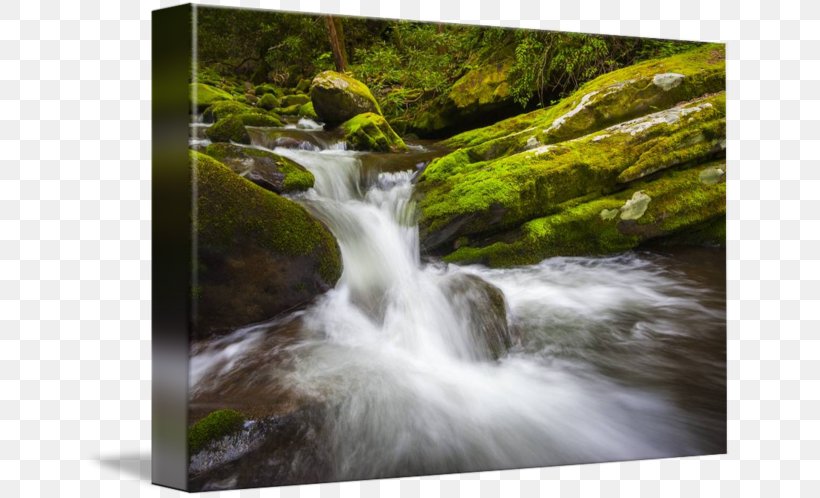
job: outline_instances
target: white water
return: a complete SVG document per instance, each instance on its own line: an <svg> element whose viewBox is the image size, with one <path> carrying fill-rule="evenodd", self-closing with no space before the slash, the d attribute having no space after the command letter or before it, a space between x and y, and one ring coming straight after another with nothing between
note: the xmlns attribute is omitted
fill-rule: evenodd
<svg viewBox="0 0 820 498"><path fill-rule="evenodd" d="M700 304L705 293L646 259L633 255L602 259L556 258L534 266L505 270L421 263L412 200L412 172L381 173L374 184L362 186L360 158L354 151L275 150L308 168L316 178L315 188L296 199L330 227L341 247L345 271L336 287L300 316L307 333L286 348L291 361L279 372L281 382L302 396L319 399L331 407L324 433L315 444L325 445L333 456L332 477L342 479L533 466L693 454L706 450L696 433L708 430L703 421L681 410L668 392L650 385L675 375L654 350L663 337L696 336L685 324L694 317L712 325L723 320L723 314ZM475 317L491 305L480 297L467 300L453 298L451 283L461 274L473 274L501 289L507 301L509 325L515 337L513 348L497 360L475 340ZM264 332L252 327L213 344L192 358L192 389L217 388L220 380L263 346ZM626 380L631 369L642 378L638 384ZM720 367L705 360L706 368Z"/></svg>

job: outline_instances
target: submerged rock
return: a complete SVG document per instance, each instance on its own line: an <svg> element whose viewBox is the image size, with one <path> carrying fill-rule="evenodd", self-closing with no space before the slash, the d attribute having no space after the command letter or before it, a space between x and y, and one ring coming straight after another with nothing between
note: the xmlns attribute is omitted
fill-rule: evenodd
<svg viewBox="0 0 820 498"><path fill-rule="evenodd" d="M198 255L194 293L193 336L199 338L229 331L238 327L271 318L278 314L306 304L320 294L333 287L341 274L342 264L340 251L335 239L328 229L295 202L268 191L237 175L228 167L209 156L191 151L191 161L197 180L197 207L195 225L198 243Z"/></svg>
<svg viewBox="0 0 820 498"><path fill-rule="evenodd" d="M270 151L224 143L213 143L206 148L205 153L228 166L241 176L266 189L280 194L306 190L312 187L314 183L314 175L300 165L288 159Z"/></svg>
<svg viewBox="0 0 820 498"><path fill-rule="evenodd" d="M349 76L333 71L325 71L314 77L310 90L310 97L315 111L319 118L329 125L334 126L342 123L359 114L368 113L383 114L375 98L365 84Z"/></svg>
<svg viewBox="0 0 820 498"><path fill-rule="evenodd" d="M390 152L406 151L407 147L403 140L396 134L385 119L380 115L372 113L364 113L356 116L344 122L340 127L343 131L346 143L351 149L365 151Z"/></svg>

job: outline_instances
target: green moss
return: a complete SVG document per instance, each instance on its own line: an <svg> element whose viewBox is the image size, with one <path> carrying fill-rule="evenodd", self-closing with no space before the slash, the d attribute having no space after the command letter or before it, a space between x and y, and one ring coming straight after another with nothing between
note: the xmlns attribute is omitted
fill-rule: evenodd
<svg viewBox="0 0 820 498"><path fill-rule="evenodd" d="M205 153L230 167L236 172L248 177L260 178L269 189L279 193L287 193L303 191L313 187L315 179L312 173L300 165L287 158L266 150L239 146L227 143L213 143L206 148Z"/></svg>
<svg viewBox="0 0 820 498"><path fill-rule="evenodd" d="M264 113L260 110L237 100L232 100L230 101L221 101L212 105L205 110L203 115L207 120L217 121L226 117L237 114L260 113Z"/></svg>
<svg viewBox="0 0 820 498"><path fill-rule="evenodd" d="M298 110L298 115L301 117L305 117L314 120L319 120L318 116L315 111L312 102L308 102L300 106Z"/></svg>
<svg viewBox="0 0 820 498"><path fill-rule="evenodd" d="M666 58L647 61L605 74L585 84L570 96L553 106L502 121L491 126L466 132L446 140L445 145L452 147L471 147L514 134L524 133L517 145L521 146L530 136L537 135L542 144L554 143L588 134L613 124L671 107L676 104L710 93L723 91L725 87L725 49L723 45L708 44L696 49ZM680 85L667 91L653 83L654 76L663 73L676 73L685 75ZM508 149L500 151L506 153Z"/></svg>
<svg viewBox="0 0 820 498"><path fill-rule="evenodd" d="M319 273L324 280L332 285L341 276L341 258L335 239L323 225L312 217L306 210L294 202L262 188L238 176L227 167L208 155L191 151L191 160L195 167L198 190L198 210L197 231L201 245L208 247L210 251L230 253L237 245L248 244L266 248L278 254L296 257L301 256L313 256L320 261Z"/></svg>
<svg viewBox="0 0 820 498"><path fill-rule="evenodd" d="M721 161L665 174L662 178L638 182L633 188L588 202L575 203L571 202L559 207L557 213L529 221L511 235L507 241L491 243L485 246L463 246L443 258L448 262L461 263L480 263L496 267L536 263L547 257L608 254L634 248L644 242L660 238L673 242L677 236L688 243L712 243L725 233L725 183L706 185L698 179L702 171L721 166ZM631 216L601 216L601 213L622 213L636 197L643 199L643 214L635 219Z"/></svg>
<svg viewBox="0 0 820 498"><path fill-rule="evenodd" d="M194 455L199 452L211 443L240 430L244 426L245 418L243 414L231 409L221 409L211 413L191 426L188 431L188 443L189 455Z"/></svg>
<svg viewBox="0 0 820 498"><path fill-rule="evenodd" d="M385 152L392 151L404 151L408 148L403 141L392 129L386 120L380 115L373 113L364 113L355 116L341 125L347 145L356 150L364 150Z"/></svg>
<svg viewBox="0 0 820 498"><path fill-rule="evenodd" d="M281 107L274 109L278 114L285 115L298 115L300 110L301 106L300 104L294 104L287 107Z"/></svg>
<svg viewBox="0 0 820 498"><path fill-rule="evenodd" d="M190 100L192 106L197 112L201 112L214 103L225 100L233 100L231 94L225 91L215 87L201 83L191 83L189 86Z"/></svg>
<svg viewBox="0 0 820 498"><path fill-rule="evenodd" d="M723 95L719 94L691 102L674 109L655 114L581 138L541 147L492 160L476 160L473 148L460 149L431 163L421 175L416 191L421 213L420 224L422 238L435 245L446 241L437 234L449 233L448 238L510 228L531 219L553 213L560 204L579 197L600 195L623 188L620 184L631 182L662 169L708 160L713 154L723 152L719 145L725 126ZM692 143L691 136L709 136L703 143ZM670 119L669 113L679 116L676 120Z"/></svg>
<svg viewBox="0 0 820 498"><path fill-rule="evenodd" d="M259 107L269 110L271 110L275 108L280 107L281 103L277 97L272 94L268 93L263 95L259 98L258 103Z"/></svg>
<svg viewBox="0 0 820 498"><path fill-rule="evenodd" d="M512 59L499 63L492 63L483 65L469 71L457 81L453 85L448 95L457 108L462 109L471 108L483 105L497 103L510 98L510 85L507 80L512 63Z"/></svg>
<svg viewBox="0 0 820 498"><path fill-rule="evenodd" d="M266 94L271 94L277 97L282 97L284 93L281 88L269 83L262 83L264 84L257 85L254 89L255 94L258 96L262 96Z"/></svg>
<svg viewBox="0 0 820 498"><path fill-rule="evenodd" d="M282 122L273 115L269 115L257 113L249 113L245 114L234 114L220 120L206 130L206 136L214 142L235 142L245 144L250 144L250 136L245 127L249 126L272 127L278 127L282 126Z"/></svg>
<svg viewBox="0 0 820 498"><path fill-rule="evenodd" d="M287 107L295 105L299 105L300 106L307 103L311 101L309 96L304 94L293 94L284 96L281 100L281 107Z"/></svg>

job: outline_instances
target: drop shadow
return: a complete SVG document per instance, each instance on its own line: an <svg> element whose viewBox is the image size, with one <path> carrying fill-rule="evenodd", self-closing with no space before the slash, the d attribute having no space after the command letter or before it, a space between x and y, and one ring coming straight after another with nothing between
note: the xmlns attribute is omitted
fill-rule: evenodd
<svg viewBox="0 0 820 498"><path fill-rule="evenodd" d="M150 483L151 481L151 457L150 453L129 453L124 455L105 457L98 457L98 461L101 466L113 471L117 471L125 477L134 478Z"/></svg>

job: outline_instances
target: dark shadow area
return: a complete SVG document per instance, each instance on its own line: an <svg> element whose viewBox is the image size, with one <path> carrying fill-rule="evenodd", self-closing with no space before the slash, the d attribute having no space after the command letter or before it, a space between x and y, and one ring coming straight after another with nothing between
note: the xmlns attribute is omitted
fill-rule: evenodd
<svg viewBox="0 0 820 498"><path fill-rule="evenodd" d="M131 453L118 456L106 457L99 457L98 461L102 467L117 471L126 476L149 482L151 481L151 457L150 453Z"/></svg>

